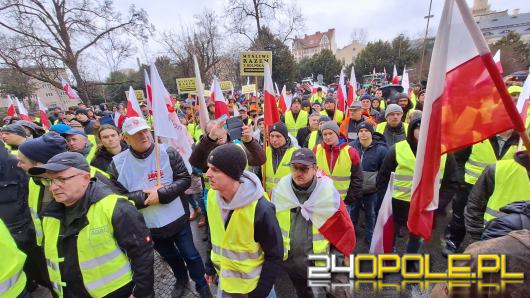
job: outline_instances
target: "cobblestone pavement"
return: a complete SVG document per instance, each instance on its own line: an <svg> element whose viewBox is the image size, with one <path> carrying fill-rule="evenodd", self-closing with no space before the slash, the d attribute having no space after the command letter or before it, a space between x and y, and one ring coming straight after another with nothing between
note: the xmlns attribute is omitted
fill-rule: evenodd
<svg viewBox="0 0 530 298"><path fill-rule="evenodd" d="M437 217L437 224L433 232L433 238L431 242L425 243L422 249L422 253L427 253L431 254L431 267L433 272L444 272L446 269L446 260L440 254L441 241L445 227L449 219L449 215ZM155 289L156 297L165 298L171 297L171 293L175 280L169 266L155 252L155 262L154 266L155 274ZM406 288L404 292L398 294L394 292L375 293L369 289L355 294L355 297L428 297L429 289L421 291L417 288L413 287L411 288ZM286 298L295 298L296 294L292 285L287 275L282 272L278 277L275 284L275 289L277 297ZM204 262L206 253L206 243L203 239L205 235L206 228L197 228L197 220L191 223L195 244L201 255ZM369 249L364 243L363 238L362 219L360 219L361 225L356 227L357 237L357 247L354 253L366 253ZM193 281L190 281L188 288L183 297L200 297L195 290ZM32 296L36 298L51 298L51 295L44 288L39 288ZM405 251L406 245L407 237L398 238L397 244L398 246L398 251ZM212 293L216 293L216 288L213 284L211 288ZM389 276L387 280L396 280L395 276ZM463 247L468 245L469 241L467 237ZM351 290L348 290L348 296L351 296Z"/></svg>

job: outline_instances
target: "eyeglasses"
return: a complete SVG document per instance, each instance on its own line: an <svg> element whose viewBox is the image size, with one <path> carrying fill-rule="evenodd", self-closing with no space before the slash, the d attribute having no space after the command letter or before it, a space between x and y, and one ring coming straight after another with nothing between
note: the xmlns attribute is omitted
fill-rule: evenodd
<svg viewBox="0 0 530 298"><path fill-rule="evenodd" d="M308 166L302 167L291 165L290 167L292 172L299 172L304 173L304 174L308 172L312 167L306 167Z"/></svg>
<svg viewBox="0 0 530 298"><path fill-rule="evenodd" d="M60 177L52 179L48 178L43 178L43 180L47 182L50 186L54 184L57 184L58 186L62 186L69 180L75 177L82 175L83 174L79 173L68 177Z"/></svg>

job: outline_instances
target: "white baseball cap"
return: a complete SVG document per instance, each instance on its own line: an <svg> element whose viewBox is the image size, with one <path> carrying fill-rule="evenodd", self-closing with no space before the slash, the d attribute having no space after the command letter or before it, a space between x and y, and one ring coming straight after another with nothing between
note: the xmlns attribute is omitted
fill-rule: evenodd
<svg viewBox="0 0 530 298"><path fill-rule="evenodd" d="M122 132L128 135L133 135L142 130L146 129L150 129L150 126L147 124L145 119L141 117L130 117L125 120L122 126Z"/></svg>

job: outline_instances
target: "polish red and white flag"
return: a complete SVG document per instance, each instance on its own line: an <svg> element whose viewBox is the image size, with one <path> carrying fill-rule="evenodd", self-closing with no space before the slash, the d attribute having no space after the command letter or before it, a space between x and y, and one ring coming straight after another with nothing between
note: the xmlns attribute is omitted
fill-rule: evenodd
<svg viewBox="0 0 530 298"><path fill-rule="evenodd" d="M439 181L441 177L440 162L442 154L460 149L481 141L503 131L513 128L524 133L525 129L514 103L507 90L483 36L473 18L465 0L446 0L438 29L431 60L416 157L416 164L413 179L412 196L408 218L408 229L411 234L430 240L432 235L433 211L438 208Z"/></svg>
<svg viewBox="0 0 530 298"><path fill-rule="evenodd" d="M152 91L150 79L146 69L144 69L144 80L146 89L147 101L147 105L149 109L149 111L152 111Z"/></svg>
<svg viewBox="0 0 530 298"><path fill-rule="evenodd" d="M377 217L377 221L374 227L369 254L378 254L391 253L393 249L394 231L393 214L392 205L393 183L395 174L392 172L390 177L388 186Z"/></svg>
<svg viewBox="0 0 530 298"><path fill-rule="evenodd" d="M351 73L350 78L348 85L348 101L347 105L348 107L351 106L357 95L356 93L357 91L357 82L356 80L354 66L352 65Z"/></svg>
<svg viewBox="0 0 530 298"><path fill-rule="evenodd" d="M33 121L29 115L27 110L19 99L15 97L15 100L17 104L18 112L20 119L29 121Z"/></svg>
<svg viewBox="0 0 530 298"><path fill-rule="evenodd" d="M273 83L271 74L271 70L268 63L264 62L264 86L263 91L264 101L263 106L264 104L264 121L265 125L271 127L275 123L280 121L279 111L276 102L274 94Z"/></svg>
<svg viewBox="0 0 530 298"><path fill-rule="evenodd" d="M341 69L337 91L337 107L340 111L345 112L347 109L346 102L347 98L345 85L344 70L345 69Z"/></svg>
<svg viewBox="0 0 530 298"><path fill-rule="evenodd" d="M131 85L128 92L127 101L127 109L126 118L133 117L142 117L143 119L143 113L142 113L134 90L132 86Z"/></svg>
<svg viewBox="0 0 530 298"><path fill-rule="evenodd" d="M211 89L211 93L210 100L214 102L215 108L215 119L219 118L224 115L228 118L230 118L230 114L229 109L221 89L220 84L218 79L214 76Z"/></svg>
<svg viewBox="0 0 530 298"><path fill-rule="evenodd" d="M392 78L392 84L397 84L399 83L399 79L396 66L394 63Z"/></svg>
<svg viewBox="0 0 530 298"><path fill-rule="evenodd" d="M51 127L47 114L48 109L40 99L40 98L37 97L39 113L39 115L41 122L43 128L48 129Z"/></svg>
<svg viewBox="0 0 530 298"><path fill-rule="evenodd" d="M7 112L7 116L11 116L12 117L14 116L18 116L16 111L15 106L12 99L8 94L7 97L7 107L8 105Z"/></svg>
<svg viewBox="0 0 530 298"><path fill-rule="evenodd" d="M78 95L78 94L65 79L61 78L61 83L63 87L63 89L70 100L73 100L80 99Z"/></svg>

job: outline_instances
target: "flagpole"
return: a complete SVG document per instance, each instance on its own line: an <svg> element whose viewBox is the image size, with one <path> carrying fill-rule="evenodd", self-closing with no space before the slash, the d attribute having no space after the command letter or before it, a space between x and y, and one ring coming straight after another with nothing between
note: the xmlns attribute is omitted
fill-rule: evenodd
<svg viewBox="0 0 530 298"><path fill-rule="evenodd" d="M157 187L160 187L161 185L161 174L160 159L159 146L158 141L158 137L155 129L154 139L155 149L154 147L155 155L156 168L157 176Z"/></svg>
<svg viewBox="0 0 530 298"><path fill-rule="evenodd" d="M268 145L268 127L265 123L264 127L265 133L264 131L263 142L264 153L266 154L266 149ZM266 161L263 166L262 175L262 185L266 187L266 175L267 161ZM269 194L272 195L272 194L273 193Z"/></svg>

